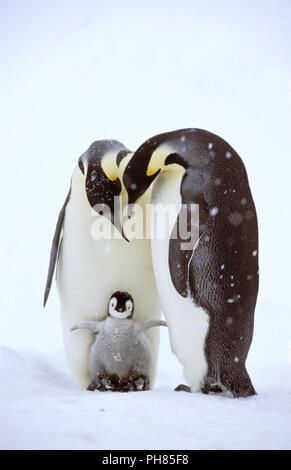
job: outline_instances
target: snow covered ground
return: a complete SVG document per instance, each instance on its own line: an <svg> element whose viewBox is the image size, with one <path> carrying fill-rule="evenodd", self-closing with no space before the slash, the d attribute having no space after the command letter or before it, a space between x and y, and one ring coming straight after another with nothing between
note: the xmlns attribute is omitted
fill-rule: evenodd
<svg viewBox="0 0 291 470"><path fill-rule="evenodd" d="M290 279L291 121L290 0L204 1L139 0L68 0L44 2L12 0L0 4L1 75L0 84L1 171L0 177L1 231L0 257L1 261L0 332L1 355L0 366L0 448L157 449L291 449L291 314ZM172 389L182 381L181 368L170 351L166 331L161 330L162 338L158 377L153 391L125 394L80 392L73 384L63 353L57 294L54 287L45 311L41 307L51 241L58 212L67 193L71 174L79 156L95 139L116 138L132 149L154 134L185 127L199 127L221 135L238 151L245 163L258 213L260 233L260 290L253 343L248 360L248 368L258 395L252 398L235 400L223 395L211 395L176 393Z"/></svg>
<svg viewBox="0 0 291 470"><path fill-rule="evenodd" d="M290 332L290 315L285 311L278 312L285 321L274 328L273 321L274 313L262 308L258 313L254 344L247 365L259 395L246 399L234 399L226 394L218 395L191 394L173 391L174 386L183 381L180 368L169 350L167 334L162 333L160 364L156 383L153 391L130 393L96 392L80 391L75 388L67 369L62 353L47 356L36 352L20 354L8 348L2 348L0 378L1 382L0 401L0 447L6 449L291 449L291 343L288 362L288 336Z"/></svg>

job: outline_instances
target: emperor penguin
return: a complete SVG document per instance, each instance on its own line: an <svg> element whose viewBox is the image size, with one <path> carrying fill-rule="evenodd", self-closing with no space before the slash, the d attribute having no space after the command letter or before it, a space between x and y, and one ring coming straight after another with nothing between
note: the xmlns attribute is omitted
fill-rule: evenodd
<svg viewBox="0 0 291 470"><path fill-rule="evenodd" d="M92 381L88 386L88 390L108 391L106 390L126 392L131 391L149 390L149 384L150 371L152 367L152 353L149 341L144 332L149 329L158 326L167 326L166 322L158 320L149 319L138 323L134 321L134 301L130 293L117 291L112 294L108 304L107 316L105 320L101 322L91 321L82 321L73 326L71 330L78 330L83 329L90 330L95 335L95 340L91 347L89 357L89 368Z"/></svg>
<svg viewBox="0 0 291 470"><path fill-rule="evenodd" d="M107 300L113 291L129 291L134 296L137 313L137 321L143 321L148 318L159 319L162 314L152 265L150 240L145 238L134 239L129 243L122 227L122 208L127 202L127 194L123 187L122 176L124 169L133 154L123 144L114 140L101 140L93 143L80 157L73 173L69 192L59 216L51 250L50 261L44 298L44 306L49 294L56 264L57 268L56 278L61 307L61 315L64 343L68 362L77 385L81 389L87 388L91 381L89 369L89 350L94 339L90 331L83 331L76 335L70 334L70 327L80 320L99 321L103 319L102 314L95 312L106 312ZM151 345L154 366L157 361L159 338L158 328L146 332ZM156 367L152 367L149 386L153 384ZM149 195L145 195L142 205L147 203Z"/></svg>
<svg viewBox="0 0 291 470"><path fill-rule="evenodd" d="M128 194L129 205L137 204L146 192L151 189L151 207L174 204L180 208L167 237L151 238L152 256L158 291L164 314L168 323L171 347L184 369L184 375L189 387L185 389L194 392L201 391L205 392L227 390L235 397L246 397L256 393L245 365L253 334L254 314L258 289L258 229L256 212L245 167L237 152L222 138L205 130L189 128L166 133L154 136L141 145L132 156L123 173L123 182ZM193 235L185 246L185 234L179 230L187 213L186 230ZM188 219L192 209L196 217ZM152 216L151 226L156 222ZM183 389L181 385L177 390Z"/></svg>

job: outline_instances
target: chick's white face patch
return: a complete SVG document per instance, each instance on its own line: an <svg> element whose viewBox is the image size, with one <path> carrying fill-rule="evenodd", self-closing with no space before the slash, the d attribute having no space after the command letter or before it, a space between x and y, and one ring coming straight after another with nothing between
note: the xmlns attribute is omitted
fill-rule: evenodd
<svg viewBox="0 0 291 470"><path fill-rule="evenodd" d="M127 300L125 304L125 310L119 311L118 307L117 306L117 300L114 296L110 301L109 306L109 313L112 317L120 319L124 319L132 315L133 306L133 302L131 300Z"/></svg>
<svg viewBox="0 0 291 470"><path fill-rule="evenodd" d="M130 314L132 313L133 309L133 304L131 300L127 300L126 303L126 311Z"/></svg>
<svg viewBox="0 0 291 470"><path fill-rule="evenodd" d="M115 312L115 308L117 304L117 299L114 297L110 299L109 308L109 312L111 315L114 310Z"/></svg>

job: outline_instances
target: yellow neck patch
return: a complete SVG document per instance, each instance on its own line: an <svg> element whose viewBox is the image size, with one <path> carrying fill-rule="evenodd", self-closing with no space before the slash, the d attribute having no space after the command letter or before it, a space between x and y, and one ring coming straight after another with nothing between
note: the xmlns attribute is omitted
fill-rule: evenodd
<svg viewBox="0 0 291 470"><path fill-rule="evenodd" d="M114 152L110 152L106 153L102 159L101 164L101 166L105 174L111 181L115 181L118 177L122 182L122 176L126 166L128 163L133 153L129 153L124 157L123 158L120 163L118 167L116 161L117 154L115 150Z"/></svg>
<svg viewBox="0 0 291 470"><path fill-rule="evenodd" d="M164 168L164 164L166 159L168 155L175 152L175 151L170 145L166 144L160 146L155 150L151 156L151 158L148 165L146 175L150 176L154 174L159 170Z"/></svg>
<svg viewBox="0 0 291 470"><path fill-rule="evenodd" d="M118 176L118 168L116 162L116 151L112 151L105 154L101 162L101 166L104 172L108 179L112 181L116 180Z"/></svg>

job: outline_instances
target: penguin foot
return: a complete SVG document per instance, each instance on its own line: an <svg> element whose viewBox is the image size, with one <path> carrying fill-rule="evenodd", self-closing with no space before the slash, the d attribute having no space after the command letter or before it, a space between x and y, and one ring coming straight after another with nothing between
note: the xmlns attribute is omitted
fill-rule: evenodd
<svg viewBox="0 0 291 470"><path fill-rule="evenodd" d="M129 392L147 390L149 389L149 380L148 378L137 373L138 374L132 374L129 378L125 379L120 378L116 375L110 377L111 384L113 385L113 391L125 392Z"/></svg>
<svg viewBox="0 0 291 470"><path fill-rule="evenodd" d="M99 390L101 386L101 382L98 376L96 379L92 380L88 387L87 388L88 391L92 391Z"/></svg>
<svg viewBox="0 0 291 470"><path fill-rule="evenodd" d="M207 394L209 394L209 392L216 393L221 393L223 390L219 385L215 384L211 385L209 384L205 384L203 388L201 389L202 393Z"/></svg>
<svg viewBox="0 0 291 470"><path fill-rule="evenodd" d="M116 391L119 387L118 383L116 382L120 379L116 376L112 375L99 375L93 380L92 381L87 388L87 390L92 391L98 390L99 391Z"/></svg>
<svg viewBox="0 0 291 470"><path fill-rule="evenodd" d="M222 393L223 391L223 389L218 385L212 385L210 389L210 392L217 393Z"/></svg>
<svg viewBox="0 0 291 470"><path fill-rule="evenodd" d="M101 392L107 391L122 392L142 391L149 390L149 378L146 376L138 374L133 374L127 379L122 379L115 374L107 375L100 375L93 380L92 381L87 388L87 390L92 391L97 390Z"/></svg>
<svg viewBox="0 0 291 470"><path fill-rule="evenodd" d="M209 394L211 386L209 384L205 384L201 389L201 392L204 394Z"/></svg>
<svg viewBox="0 0 291 470"><path fill-rule="evenodd" d="M123 383L122 383L120 391L123 392L130 392L135 391L134 384L132 381L128 380L129 381L123 381Z"/></svg>
<svg viewBox="0 0 291 470"><path fill-rule="evenodd" d="M173 390L176 391L183 391L192 393L191 392L191 387L188 386L184 384L180 384Z"/></svg>

